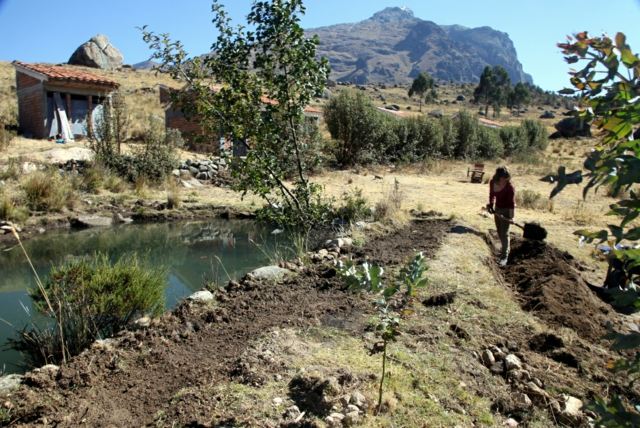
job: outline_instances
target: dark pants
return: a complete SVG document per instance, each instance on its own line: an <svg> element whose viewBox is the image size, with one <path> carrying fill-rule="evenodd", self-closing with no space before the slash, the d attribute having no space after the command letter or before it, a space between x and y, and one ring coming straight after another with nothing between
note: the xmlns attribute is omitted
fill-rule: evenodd
<svg viewBox="0 0 640 428"><path fill-rule="evenodd" d="M508 257L510 249L510 240L509 235L510 221L500 218L497 214L494 217L498 235L500 239L501 243L501 250L500 257L504 258ZM496 208L494 213L498 214L507 219L513 219L514 215L514 209L504 208Z"/></svg>

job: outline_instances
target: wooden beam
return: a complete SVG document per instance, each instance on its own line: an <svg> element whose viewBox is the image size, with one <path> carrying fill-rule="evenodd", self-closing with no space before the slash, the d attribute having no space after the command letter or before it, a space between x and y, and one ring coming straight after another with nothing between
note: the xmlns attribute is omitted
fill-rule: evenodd
<svg viewBox="0 0 640 428"><path fill-rule="evenodd" d="M93 99L92 95L87 95L88 103L87 124L87 135L90 139L93 135L92 126L92 117L93 103Z"/></svg>

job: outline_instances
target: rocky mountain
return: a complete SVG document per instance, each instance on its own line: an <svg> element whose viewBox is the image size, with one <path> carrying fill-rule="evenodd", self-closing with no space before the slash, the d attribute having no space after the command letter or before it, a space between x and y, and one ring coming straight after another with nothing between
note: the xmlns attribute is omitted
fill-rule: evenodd
<svg viewBox="0 0 640 428"><path fill-rule="evenodd" d="M488 27L468 28L458 25L442 26L430 21L419 19L408 8L390 7L376 13L370 18L358 23L335 25L305 30L308 35L318 35L320 39L318 53L328 58L332 68L331 79L339 81L347 81L360 84L367 83L408 83L423 70L438 79L459 82L477 82L485 66L501 65L507 70L513 83L522 81L532 83L532 77L524 72L512 42L507 34Z"/></svg>

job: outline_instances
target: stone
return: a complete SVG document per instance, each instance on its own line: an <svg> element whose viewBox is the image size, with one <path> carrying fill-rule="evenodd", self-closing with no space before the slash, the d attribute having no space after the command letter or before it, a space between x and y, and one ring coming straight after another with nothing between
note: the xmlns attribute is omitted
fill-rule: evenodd
<svg viewBox="0 0 640 428"><path fill-rule="evenodd" d="M26 175L37 171L38 169L37 165L31 162L23 162L21 166L21 170L22 174Z"/></svg>
<svg viewBox="0 0 640 428"><path fill-rule="evenodd" d="M523 392L525 392L536 405L546 407L551 398L549 394L541 388L532 382L528 382L524 387Z"/></svg>
<svg viewBox="0 0 640 428"><path fill-rule="evenodd" d="M85 216L81 216L71 219L70 222L71 227L76 228L106 227L113 226L113 219L109 217L100 216L96 215L87 215Z"/></svg>
<svg viewBox="0 0 640 428"><path fill-rule="evenodd" d="M346 406L346 410L347 414L353 412L359 413L361 410L358 406L351 404L349 404Z"/></svg>
<svg viewBox="0 0 640 428"><path fill-rule="evenodd" d="M111 352L113 349L114 340L112 339L97 339L91 346L92 349L107 352Z"/></svg>
<svg viewBox="0 0 640 428"><path fill-rule="evenodd" d="M491 350L487 349L482 353L481 358L481 362L487 367L491 367L496 361L494 356Z"/></svg>
<svg viewBox="0 0 640 428"><path fill-rule="evenodd" d="M294 420L296 419L300 416L301 412L297 405L293 405L289 407L285 411L284 415L285 419L290 420Z"/></svg>
<svg viewBox="0 0 640 428"><path fill-rule="evenodd" d="M458 95L456 98L456 100L462 102L466 100L466 97L463 95Z"/></svg>
<svg viewBox="0 0 640 428"><path fill-rule="evenodd" d="M68 63L74 65L79 65L107 70L113 70L121 67L123 63L123 56L121 52L111 44L105 35L98 34L80 46L76 50L71 56Z"/></svg>
<svg viewBox="0 0 640 428"><path fill-rule="evenodd" d="M136 320L134 323L137 327L144 328L146 328L150 326L151 324L151 318L147 316L145 316Z"/></svg>
<svg viewBox="0 0 640 428"><path fill-rule="evenodd" d="M358 391L354 391L349 398L349 404L352 404L363 410L366 408L367 399L366 398L362 393Z"/></svg>
<svg viewBox="0 0 640 428"><path fill-rule="evenodd" d="M248 274L253 278L259 280L279 280L288 275L292 273L290 270L276 266L265 266L260 268L259 268L252 271Z"/></svg>
<svg viewBox="0 0 640 428"><path fill-rule="evenodd" d="M522 369L522 361L517 356L513 354L510 354L505 357L505 367L507 371L515 370L519 370Z"/></svg>
<svg viewBox="0 0 640 428"><path fill-rule="evenodd" d="M0 395L6 395L11 393L18 389L22 383L23 377L22 375L15 374L11 374L0 377Z"/></svg>
<svg viewBox="0 0 640 428"><path fill-rule="evenodd" d="M279 406L283 404L283 399L280 397L275 397L272 401L275 406Z"/></svg>
<svg viewBox="0 0 640 428"><path fill-rule="evenodd" d="M585 421L586 417L582 410L583 406L583 402L579 399L568 395L561 395L560 409L561 407L560 417L562 421L569 425L581 425Z"/></svg>
<svg viewBox="0 0 640 428"><path fill-rule="evenodd" d="M179 177L182 179L187 179L187 180L192 178L192 174L190 170L188 169L181 169L179 172Z"/></svg>
<svg viewBox="0 0 640 428"><path fill-rule="evenodd" d="M517 428L519 424L517 421L511 418L508 419L503 422L503 426L507 427L508 428Z"/></svg>
<svg viewBox="0 0 640 428"><path fill-rule="evenodd" d="M126 217L125 217L120 213L115 213L113 217L113 221L114 223L125 224L129 224L133 222L133 219Z"/></svg>
<svg viewBox="0 0 640 428"><path fill-rule="evenodd" d="M196 292L189 296L188 299L189 300L193 302L200 303L205 303L210 302L214 300L214 295L209 291L205 290L201 290L201 291Z"/></svg>
<svg viewBox="0 0 640 428"><path fill-rule="evenodd" d="M193 166L190 166L188 169L192 176L195 176L200 172L199 169Z"/></svg>
<svg viewBox="0 0 640 428"><path fill-rule="evenodd" d="M200 172L196 175L196 179L201 180L208 180L209 177L208 176L206 172Z"/></svg>
<svg viewBox="0 0 640 428"><path fill-rule="evenodd" d="M345 415L341 413L335 412L329 415L329 416L325 418L325 421L329 427L340 427L342 426L342 422L345 417Z"/></svg>
<svg viewBox="0 0 640 428"><path fill-rule="evenodd" d="M522 409L527 409L531 408L533 404L531 400L527 394L523 393L517 393L515 397L515 401L519 407L524 408Z"/></svg>
<svg viewBox="0 0 640 428"><path fill-rule="evenodd" d="M180 176L180 170L178 169L174 169L171 171L171 175L173 175L175 177L179 178Z"/></svg>
<svg viewBox="0 0 640 428"><path fill-rule="evenodd" d="M350 238L336 238L338 239L327 240L325 243L325 247L328 248L333 248L337 247L338 248L349 247L353 245L353 240Z"/></svg>
<svg viewBox="0 0 640 428"><path fill-rule="evenodd" d="M360 415L358 411L353 411L348 413L347 413L342 421L344 426L348 427L356 425L360 422Z"/></svg>
<svg viewBox="0 0 640 428"><path fill-rule="evenodd" d="M506 356L503 350L496 346L494 346L490 348L490 349L493 354L496 361L500 361L504 360L505 356Z"/></svg>
<svg viewBox="0 0 640 428"><path fill-rule="evenodd" d="M327 257L329 253L327 249L320 249L317 254L322 258L326 258Z"/></svg>

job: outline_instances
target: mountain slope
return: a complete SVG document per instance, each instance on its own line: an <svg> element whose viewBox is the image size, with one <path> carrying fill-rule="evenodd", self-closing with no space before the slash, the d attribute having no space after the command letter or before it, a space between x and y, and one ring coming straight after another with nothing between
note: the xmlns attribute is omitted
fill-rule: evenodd
<svg viewBox="0 0 640 428"><path fill-rule="evenodd" d="M441 26L433 22L416 18L411 11L405 8L391 7L378 12L368 19L357 23L335 25L306 30L308 35L318 35L320 39L319 54L328 58L332 67L332 79L357 83L408 83L421 71L426 71L441 80L460 82L477 82L485 65L501 65L506 69L514 83L519 81L532 82L532 78L523 71L512 42L507 34L485 27L471 29L457 25Z"/></svg>

